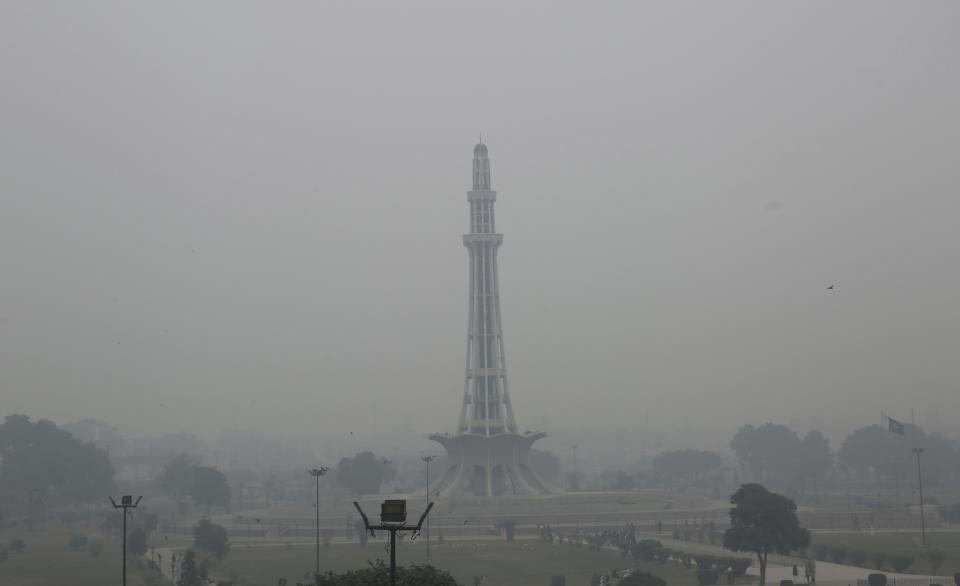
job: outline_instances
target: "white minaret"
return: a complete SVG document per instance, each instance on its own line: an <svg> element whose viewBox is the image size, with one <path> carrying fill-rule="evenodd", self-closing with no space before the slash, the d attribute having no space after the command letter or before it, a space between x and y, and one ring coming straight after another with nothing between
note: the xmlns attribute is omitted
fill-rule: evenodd
<svg viewBox="0 0 960 586"><path fill-rule="evenodd" d="M457 433L476 433L488 436L506 432L516 433L516 425L509 399L501 321L497 253L504 236L495 232L494 206L497 193L491 189L490 164L486 145L481 143L474 146L473 167L473 189L467 195L470 208L470 232L462 237L464 245L468 250L470 282L469 287L466 369L463 402Z"/></svg>
<svg viewBox="0 0 960 586"><path fill-rule="evenodd" d="M469 254L469 283L465 381L459 423L455 434L432 434L430 438L442 444L447 452L446 469L437 484L428 489L433 493L442 496L461 493L489 496L508 494L542 494L552 492L528 466L528 456L531 445L546 434L532 432L518 433L509 396L501 319L497 257L504 236L496 232L494 210L496 192L491 189L490 164L487 147L482 142L474 147L473 162L473 189L466 194L470 209L469 232L462 237Z"/></svg>

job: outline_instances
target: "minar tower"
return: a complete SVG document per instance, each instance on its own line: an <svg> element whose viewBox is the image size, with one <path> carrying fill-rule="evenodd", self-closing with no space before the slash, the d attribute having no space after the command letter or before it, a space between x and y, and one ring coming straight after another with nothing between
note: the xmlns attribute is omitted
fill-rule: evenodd
<svg viewBox="0 0 960 586"><path fill-rule="evenodd" d="M462 493L490 496L504 494L541 494L550 492L528 465L529 446L546 434L526 432L522 435L518 433L509 393L501 321L497 253L504 236L496 232L494 210L496 192L491 189L490 163L486 144L481 143L474 146L473 165L473 189L466 194L470 209L470 231L462 237L469 254L469 294L465 384L456 435L434 434L429 437L442 444L448 455L446 468L440 482L429 489L441 496Z"/></svg>

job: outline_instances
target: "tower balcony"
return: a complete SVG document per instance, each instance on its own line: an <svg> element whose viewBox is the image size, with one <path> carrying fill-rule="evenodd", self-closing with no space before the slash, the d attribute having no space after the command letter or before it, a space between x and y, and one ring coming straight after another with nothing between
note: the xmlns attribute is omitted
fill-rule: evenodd
<svg viewBox="0 0 960 586"><path fill-rule="evenodd" d="M465 246L477 243L493 243L497 245L501 245L503 240L503 235L498 233L472 233L463 235L463 242Z"/></svg>

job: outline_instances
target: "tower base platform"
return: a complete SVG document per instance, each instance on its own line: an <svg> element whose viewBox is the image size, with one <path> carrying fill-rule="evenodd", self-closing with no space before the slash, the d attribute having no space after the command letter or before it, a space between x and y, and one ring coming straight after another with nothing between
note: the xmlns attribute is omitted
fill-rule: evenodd
<svg viewBox="0 0 960 586"><path fill-rule="evenodd" d="M453 436L433 433L429 438L443 445L447 453L446 467L440 480L430 488L432 494L443 497L459 494L470 494L483 496L548 494L552 492L530 467L528 462L529 450L535 441L544 437L546 433L529 433L524 435L505 433L489 436L468 433Z"/></svg>

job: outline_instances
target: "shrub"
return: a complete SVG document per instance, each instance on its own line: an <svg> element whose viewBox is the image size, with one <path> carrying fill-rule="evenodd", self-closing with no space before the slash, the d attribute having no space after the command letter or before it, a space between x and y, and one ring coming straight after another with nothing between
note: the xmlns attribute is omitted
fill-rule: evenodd
<svg viewBox="0 0 960 586"><path fill-rule="evenodd" d="M849 557L852 564L858 566L863 566L869 554L865 551L861 550L853 550L849 552Z"/></svg>
<svg viewBox="0 0 960 586"><path fill-rule="evenodd" d="M739 558L731 558L730 571L737 577L741 577L745 575L746 571L752 564L752 559L748 558Z"/></svg>
<svg viewBox="0 0 960 586"><path fill-rule="evenodd" d="M869 586L886 586L887 578L885 574L879 573L872 573L868 575L868 582Z"/></svg>
<svg viewBox="0 0 960 586"><path fill-rule="evenodd" d="M880 570L884 564L886 560L886 554L881 552L872 553L870 557L876 569Z"/></svg>
<svg viewBox="0 0 960 586"><path fill-rule="evenodd" d="M662 544L656 540L645 539L638 542L631 549L631 553L634 558L646 561L653 561L655 552L657 549L662 548Z"/></svg>
<svg viewBox="0 0 960 586"><path fill-rule="evenodd" d="M716 584L719 578L719 572L713 568L702 568L698 570L697 576L699 584L704 585L712 585Z"/></svg>
<svg viewBox="0 0 960 586"><path fill-rule="evenodd" d="M24 542L20 539L16 538L9 543L8 548L15 553L20 553L24 550L26 546Z"/></svg>
<svg viewBox="0 0 960 586"><path fill-rule="evenodd" d="M629 576L620 580L617 586L666 586L666 582L658 577L643 571L635 571Z"/></svg>
<svg viewBox="0 0 960 586"><path fill-rule="evenodd" d="M847 550L842 547L833 547L829 549L831 557L834 563L841 564L844 562L847 556Z"/></svg>
<svg viewBox="0 0 960 586"><path fill-rule="evenodd" d="M900 555L891 555L888 560L891 566L896 572L901 573L909 567L914 562L914 558L910 556Z"/></svg>
<svg viewBox="0 0 960 586"><path fill-rule="evenodd" d="M88 542L88 538L85 536L72 536L68 542L68 546L69 545L73 551L77 551L86 546Z"/></svg>
<svg viewBox="0 0 960 586"><path fill-rule="evenodd" d="M704 569L713 567L717 561L717 557L710 555L704 555L695 555L694 558L698 568Z"/></svg>
<svg viewBox="0 0 960 586"><path fill-rule="evenodd" d="M673 552L670 548L661 547L654 550L654 556L658 562L662 564L666 564Z"/></svg>

